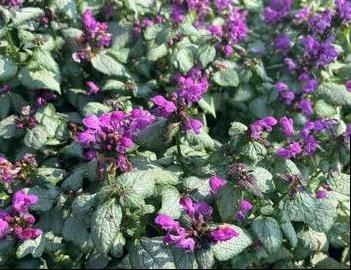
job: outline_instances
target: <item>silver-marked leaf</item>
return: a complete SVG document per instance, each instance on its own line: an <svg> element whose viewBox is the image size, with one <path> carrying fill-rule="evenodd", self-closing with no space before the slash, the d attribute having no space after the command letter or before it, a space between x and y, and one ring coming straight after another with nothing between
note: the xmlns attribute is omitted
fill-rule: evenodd
<svg viewBox="0 0 351 270"><path fill-rule="evenodd" d="M328 82L330 83L322 83L316 91L316 94L329 102L333 103L333 104L346 106L350 107L351 105L351 94L346 88L344 85L332 83Z"/></svg>
<svg viewBox="0 0 351 270"><path fill-rule="evenodd" d="M29 129L24 139L24 143L27 147L32 148L37 150L44 146L45 144L48 140L48 134L44 126L39 125L31 129Z"/></svg>
<svg viewBox="0 0 351 270"><path fill-rule="evenodd" d="M102 51L93 58L92 58L91 62L94 68L99 71L107 75L124 76L129 76L123 64L119 63L116 59L108 54L107 51Z"/></svg>
<svg viewBox="0 0 351 270"><path fill-rule="evenodd" d="M5 138L3 139L8 139L12 138L16 136L18 132L16 122L15 116L13 115L10 116L4 119L0 122L0 137Z"/></svg>
<svg viewBox="0 0 351 270"><path fill-rule="evenodd" d="M211 246L212 251L215 257L220 261L226 261L238 255L251 245L252 245L252 241L251 237L247 232L240 228L236 226L232 226L232 227L235 231L239 233L239 237L235 237L230 240L218 243Z"/></svg>
<svg viewBox="0 0 351 270"><path fill-rule="evenodd" d="M233 69L229 69L228 67L228 69L217 71L213 76L214 81L219 85L225 87L237 87L239 84L239 80L237 72Z"/></svg>
<svg viewBox="0 0 351 270"><path fill-rule="evenodd" d="M216 51L215 47L209 44L204 44L206 45L201 46L198 51L200 61L203 68L204 68L214 60L216 56Z"/></svg>
<svg viewBox="0 0 351 270"><path fill-rule="evenodd" d="M240 203L242 196L242 191L238 189L234 189L232 185L232 184L229 183L223 187L218 194L216 199L218 210L223 221L226 222L233 221L236 211L238 211L240 207Z"/></svg>
<svg viewBox="0 0 351 270"><path fill-rule="evenodd" d="M177 219L180 217L182 208L179 202L181 197L180 193L178 191L175 187L171 186L167 186L162 189L161 193L162 201L162 206L160 210L159 209L159 213L166 214L171 217L175 219Z"/></svg>
<svg viewBox="0 0 351 270"><path fill-rule="evenodd" d="M0 81L5 81L10 79L16 75L17 71L17 66L14 60L4 55L0 55Z"/></svg>
<svg viewBox="0 0 351 270"><path fill-rule="evenodd" d="M65 241L70 241L77 245L78 246L84 246L89 239L89 234L88 229L86 225L78 216L72 215L66 219L64 223L62 234L63 237Z"/></svg>
<svg viewBox="0 0 351 270"><path fill-rule="evenodd" d="M44 69L37 71L31 71L23 67L20 71L18 78L24 86L30 89L41 89L43 88L51 90L56 92L60 94L61 93L60 86L60 76L56 73Z"/></svg>
<svg viewBox="0 0 351 270"><path fill-rule="evenodd" d="M260 190L264 193L269 193L274 191L274 183L272 179L273 177L271 173L267 170L265 168L259 167L255 167L252 173L255 177L257 181L257 184Z"/></svg>
<svg viewBox="0 0 351 270"><path fill-rule="evenodd" d="M284 221L281 225L281 226L283 233L289 242L290 246L293 248L295 248L297 246L298 240L296 232L291 222L289 221Z"/></svg>
<svg viewBox="0 0 351 270"><path fill-rule="evenodd" d="M252 229L257 238L259 239L269 254L270 253L275 253L281 247L283 239L279 224L274 218L268 217L258 217L253 221L252 225Z"/></svg>
<svg viewBox="0 0 351 270"><path fill-rule="evenodd" d="M306 224L310 225L313 230L320 232L324 232L329 230L332 226L334 222L334 218L336 217L336 202L328 199L320 200L313 198L312 195L306 192L298 193L294 201L286 197L280 203L280 208L282 212L284 218L292 221L303 222Z"/></svg>
<svg viewBox="0 0 351 270"><path fill-rule="evenodd" d="M45 248L46 242L45 236L43 234L34 240L30 239L23 242L18 248L16 254L18 259L19 258L20 259L24 257L29 254L33 254L31 255L35 258L39 258L41 257L43 253Z"/></svg>
<svg viewBox="0 0 351 270"><path fill-rule="evenodd" d="M144 237L139 240L135 240L129 247L129 252L130 262L133 269L176 269L176 267L171 249L165 246L162 239L158 238L148 238Z"/></svg>
<svg viewBox="0 0 351 270"><path fill-rule="evenodd" d="M115 200L109 200L103 204L98 207L92 218L91 223L91 229L92 239L96 249L102 254L107 254L112 246L113 242L117 235L119 231L122 218L122 212L121 207L115 204Z"/></svg>

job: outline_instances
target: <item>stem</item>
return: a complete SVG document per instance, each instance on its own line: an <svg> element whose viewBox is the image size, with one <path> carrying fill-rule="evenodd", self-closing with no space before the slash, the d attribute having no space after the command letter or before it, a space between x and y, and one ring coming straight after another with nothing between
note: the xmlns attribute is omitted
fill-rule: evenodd
<svg viewBox="0 0 351 270"><path fill-rule="evenodd" d="M185 173L185 165L183 161L183 156L181 150L180 142L181 136L180 132L178 132L176 136L177 153L177 158L180 163L183 170Z"/></svg>
<svg viewBox="0 0 351 270"><path fill-rule="evenodd" d="M10 47L10 52L15 59L17 59L17 50L15 45L11 34L9 30L6 34L6 37Z"/></svg>

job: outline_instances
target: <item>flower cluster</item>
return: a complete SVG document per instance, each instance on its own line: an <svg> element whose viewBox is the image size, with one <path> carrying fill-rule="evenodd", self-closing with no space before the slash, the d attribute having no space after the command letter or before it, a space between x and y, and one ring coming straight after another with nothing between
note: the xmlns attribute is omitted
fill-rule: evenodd
<svg viewBox="0 0 351 270"><path fill-rule="evenodd" d="M0 182L2 182L5 186L9 187L15 179L16 180L23 181L27 181L36 170L38 165L35 156L29 153L25 154L21 160L15 162L14 164L9 161L3 157L0 157Z"/></svg>
<svg viewBox="0 0 351 270"><path fill-rule="evenodd" d="M18 129L33 128L37 125L37 121L34 115L36 111L35 109L31 108L32 107L28 105L22 107L21 114L18 116L16 116L16 125Z"/></svg>
<svg viewBox="0 0 351 270"><path fill-rule="evenodd" d="M12 7L17 7L22 6L22 5L24 1L25 0L0 0L0 5Z"/></svg>
<svg viewBox="0 0 351 270"><path fill-rule="evenodd" d="M73 53L72 57L75 62L79 62L85 59L89 59L91 51L100 50L104 48L109 46L111 42L111 34L107 32L108 28L108 24L99 22L94 18L93 11L90 9L86 9L82 16L82 21L84 29L83 34L79 41L79 45L83 47L80 51Z"/></svg>
<svg viewBox="0 0 351 270"><path fill-rule="evenodd" d="M100 154L113 154L116 158L116 166L122 171L126 171L130 170L131 166L126 156L126 151L134 145L132 137L139 131L143 129L154 121L154 117L147 111L140 109L133 109L129 114L122 111L116 111L108 113L105 113L99 116L93 115L89 115L82 120L85 127L85 130L79 133L77 137L78 142L82 145L85 150L85 157L90 160L96 158Z"/></svg>
<svg viewBox="0 0 351 270"><path fill-rule="evenodd" d="M236 219L240 221L244 221L246 218L246 217L253 207L253 206L249 200L241 200L240 204L240 208L235 214Z"/></svg>
<svg viewBox="0 0 351 270"><path fill-rule="evenodd" d="M227 180L220 178L222 177L217 176L213 176L209 181L210 186L211 190L210 191L213 195L217 195L220 190L226 185L227 181Z"/></svg>
<svg viewBox="0 0 351 270"><path fill-rule="evenodd" d="M196 66L185 75L179 73L175 75L175 80L177 84L177 89L172 95L171 101L160 95L153 97L151 100L155 106L153 111L156 116L167 118L172 117L177 121L181 122L181 126L184 131L188 131L190 130L198 134L203 126L201 121L189 117L187 113L187 108L198 102L207 91L209 87L209 83L207 77L202 71L199 66Z"/></svg>
<svg viewBox="0 0 351 270"><path fill-rule="evenodd" d="M266 22L272 24L280 22L284 19L289 16L292 7L293 1L291 0L271 0L269 6L265 7L264 12L264 17Z"/></svg>
<svg viewBox="0 0 351 270"><path fill-rule="evenodd" d="M0 209L0 239L2 239L10 234L15 236L22 241L30 239L35 239L42 234L42 230L38 228L33 228L33 224L34 224L36 220L34 216L29 213L29 208L34 205L38 203L39 198L35 195L29 194L23 189L18 191L13 195L12 202L12 206L10 211L7 211Z"/></svg>
<svg viewBox="0 0 351 270"><path fill-rule="evenodd" d="M219 226L215 228L210 226L209 222L212 216L213 210L211 206L204 202L195 202L189 197L185 197L181 199L181 204L189 219L189 223L183 225L169 216L164 214L160 214L155 218L155 223L168 233L164 238L164 242L167 244L172 244L179 248L189 251L194 251L195 249L208 248L209 243L215 243L227 241L239 235L232 227L226 226Z"/></svg>
<svg viewBox="0 0 351 270"><path fill-rule="evenodd" d="M270 133L275 125L277 125L278 121L273 117L271 116L267 116L269 117L266 117L257 121L250 125L251 138L255 140L261 140L262 138L262 133L265 132Z"/></svg>

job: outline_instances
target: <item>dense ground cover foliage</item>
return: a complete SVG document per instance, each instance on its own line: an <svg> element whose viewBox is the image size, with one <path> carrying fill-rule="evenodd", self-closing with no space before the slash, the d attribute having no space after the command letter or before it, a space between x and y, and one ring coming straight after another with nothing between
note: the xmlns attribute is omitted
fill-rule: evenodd
<svg viewBox="0 0 351 270"><path fill-rule="evenodd" d="M346 0L106 0L0 0L0 268L7 268L317 268L350 268L350 160L351 106L351 1Z"/></svg>

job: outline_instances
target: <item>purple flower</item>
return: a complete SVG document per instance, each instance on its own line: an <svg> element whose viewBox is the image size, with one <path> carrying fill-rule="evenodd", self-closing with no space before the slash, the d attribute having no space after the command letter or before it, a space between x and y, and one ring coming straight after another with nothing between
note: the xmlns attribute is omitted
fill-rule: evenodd
<svg viewBox="0 0 351 270"><path fill-rule="evenodd" d="M89 81L86 83L88 87L87 95L88 93L89 97L91 95L97 94L100 90L100 89L94 82L90 81Z"/></svg>
<svg viewBox="0 0 351 270"><path fill-rule="evenodd" d="M185 130L188 131L192 131L196 134L199 134L203 126L202 122L201 121L196 119L190 118L190 120L189 118L185 124Z"/></svg>
<svg viewBox="0 0 351 270"><path fill-rule="evenodd" d="M315 138L314 136L310 135L303 139L304 143L303 150L305 154L310 155L314 154L318 147L319 143Z"/></svg>
<svg viewBox="0 0 351 270"><path fill-rule="evenodd" d="M324 42L320 42L313 37L309 35L304 39L305 51L305 57L304 61L308 63L314 63L314 67L319 68L317 69L322 68L336 60L338 57L340 52L337 50L333 44L335 37L334 35L329 36Z"/></svg>
<svg viewBox="0 0 351 270"><path fill-rule="evenodd" d="M276 151L277 155L283 158L285 158L289 159L294 158L298 155L302 153L303 150L300 144L296 142L295 142L291 144L286 148L281 148Z"/></svg>
<svg viewBox="0 0 351 270"><path fill-rule="evenodd" d="M324 34L325 31L331 26L332 18L332 14L330 10L328 9L325 10L325 11L318 13L309 20L309 25L313 32L317 34Z"/></svg>
<svg viewBox="0 0 351 270"><path fill-rule="evenodd" d="M309 6L306 7L296 11L294 17L297 23L300 24L308 20L311 15L312 11L311 7Z"/></svg>
<svg viewBox="0 0 351 270"><path fill-rule="evenodd" d="M246 37L249 30L247 24L246 25L246 20L248 13L247 11L240 11L238 7L234 7L231 12L228 18L227 19L225 27L227 29L226 31L228 34L230 38L231 42L236 43L243 41Z"/></svg>
<svg viewBox="0 0 351 270"><path fill-rule="evenodd" d="M133 109L130 113L128 119L130 123L130 129L133 130L141 130L145 128L149 125L151 124L155 121L155 117L148 111L141 109Z"/></svg>
<svg viewBox="0 0 351 270"><path fill-rule="evenodd" d="M212 241L216 243L219 242L227 241L235 237L239 237L239 233L234 230L233 228L229 227L218 227L217 229L213 230L210 234Z"/></svg>
<svg viewBox="0 0 351 270"><path fill-rule="evenodd" d="M227 57L229 57L233 55L234 51L235 50L231 47L233 46L227 45L224 47L224 55Z"/></svg>
<svg viewBox="0 0 351 270"><path fill-rule="evenodd" d="M154 108L154 113L155 115L167 118L168 116L177 110L177 108L176 106L173 102L166 100L163 96L159 95L152 98L151 97L151 101L158 107L155 109Z"/></svg>
<svg viewBox="0 0 351 270"><path fill-rule="evenodd" d="M253 207L253 206L250 201L246 200L241 200L240 205L240 210L244 212L244 213L248 213Z"/></svg>
<svg viewBox="0 0 351 270"><path fill-rule="evenodd" d="M221 25L210 25L208 29L212 35L219 37L223 36L223 29Z"/></svg>
<svg viewBox="0 0 351 270"><path fill-rule="evenodd" d="M186 13L186 9L185 9L184 5L180 4L173 4L171 8L171 14L170 16L171 20L177 23L182 23L185 18Z"/></svg>
<svg viewBox="0 0 351 270"><path fill-rule="evenodd" d="M42 230L37 228L27 228L17 227L15 230L15 232L18 238L23 241L31 239L35 239L39 237L42 233Z"/></svg>
<svg viewBox="0 0 351 270"><path fill-rule="evenodd" d="M5 183L9 183L13 181L12 180L16 178L20 170L20 168L16 168L11 162L6 159L2 157L0 157L0 180Z"/></svg>
<svg viewBox="0 0 351 270"><path fill-rule="evenodd" d="M309 80L305 80L302 85L302 92L307 94L310 93L314 92L318 87L319 86L319 82L317 80L311 79L307 79Z"/></svg>
<svg viewBox="0 0 351 270"><path fill-rule="evenodd" d="M227 181L223 179L218 176L214 176L210 178L209 183L211 188L211 192L213 195L217 195L220 190L226 185Z"/></svg>
<svg viewBox="0 0 351 270"><path fill-rule="evenodd" d="M351 21L351 2L347 0L335 0L335 4L337 16L342 19L343 23L346 24Z"/></svg>
<svg viewBox="0 0 351 270"><path fill-rule="evenodd" d="M176 243L176 247L189 251L194 251L196 242L195 241L193 238L189 237L187 238L182 239Z"/></svg>
<svg viewBox="0 0 351 270"><path fill-rule="evenodd" d="M155 220L155 223L160 226L163 230L177 230L180 226L179 222L174 220L169 216L164 214L158 214Z"/></svg>
<svg viewBox="0 0 351 270"><path fill-rule="evenodd" d="M278 82L275 86L278 91L280 99L282 99L286 105L291 105L295 98L295 94L294 91L290 90L289 91L288 85L283 82Z"/></svg>
<svg viewBox="0 0 351 270"><path fill-rule="evenodd" d="M11 86L7 84L3 84L0 88L0 95L3 94L5 94L11 91Z"/></svg>
<svg viewBox="0 0 351 270"><path fill-rule="evenodd" d="M6 236L9 231L9 224L0 217L0 240Z"/></svg>
<svg viewBox="0 0 351 270"><path fill-rule="evenodd" d="M30 206L31 206L37 203L39 199L38 196L31 194L29 194L22 189L23 190L18 191L13 195L12 202L12 209L19 213L24 213L28 212Z"/></svg>
<svg viewBox="0 0 351 270"><path fill-rule="evenodd" d="M347 80L349 81L346 81L345 85L347 90L350 92L351 92L351 80Z"/></svg>
<svg viewBox="0 0 351 270"><path fill-rule="evenodd" d="M215 2L216 8L220 11L222 11L229 8L230 6L230 0L215 0Z"/></svg>
<svg viewBox="0 0 351 270"><path fill-rule="evenodd" d="M261 119L250 125L251 133L251 138L255 139L253 140L257 140L261 139L261 136L262 132L266 132L270 133L272 131L272 127L276 125L278 121L273 117L271 116L269 116L262 119Z"/></svg>
<svg viewBox="0 0 351 270"><path fill-rule="evenodd" d="M279 35L275 40L275 48L280 51L284 51L282 52L288 51L291 47L292 46L290 38L288 35Z"/></svg>
<svg viewBox="0 0 351 270"><path fill-rule="evenodd" d="M210 241L214 242L214 243L226 241L240 235L232 229L220 226L214 229L208 223L210 220L212 215L213 209L210 205L204 202L193 202L190 197L185 197L180 200L180 203L183 207L188 215L189 219L184 225L165 214L158 214L154 222L167 232L166 236L164 238L164 242L167 244L173 244L177 247L185 250L186 251L193 251L196 247L197 243L202 243Z"/></svg>
<svg viewBox="0 0 351 270"><path fill-rule="evenodd" d="M25 0L0 0L0 5L5 5L11 7L15 7L22 6L22 5L24 1Z"/></svg>
<svg viewBox="0 0 351 270"><path fill-rule="evenodd" d="M190 70L186 76L179 73L175 75L175 79L177 83L177 96L183 99L190 105L193 103L197 102L201 99L203 94L206 93L209 87L209 83L207 77L203 73L199 66L197 66Z"/></svg>
<svg viewBox="0 0 351 270"><path fill-rule="evenodd" d="M246 219L246 215L247 214L243 213L244 212L240 210L235 213L235 218L240 221L244 221Z"/></svg>
<svg viewBox="0 0 351 270"><path fill-rule="evenodd" d="M296 70L297 66L297 65L293 59L289 58L285 58L284 61L284 62L287 66L289 72L294 72Z"/></svg>
<svg viewBox="0 0 351 270"><path fill-rule="evenodd" d="M316 198L319 199L324 199L328 198L328 195L326 191L324 190L320 190L316 192Z"/></svg>
<svg viewBox="0 0 351 270"><path fill-rule="evenodd" d="M283 134L288 137L289 137L293 136L294 132L293 119L285 116L279 120L279 123L282 129Z"/></svg>
<svg viewBox="0 0 351 270"><path fill-rule="evenodd" d="M309 117L313 114L313 106L312 108L313 103L310 100L306 99L302 99L299 104L298 106L299 110L300 108L304 114Z"/></svg>
<svg viewBox="0 0 351 270"><path fill-rule="evenodd" d="M293 1L291 0L271 0L269 6L264 9L264 17L266 22L270 24L278 23L287 17L292 7Z"/></svg>

